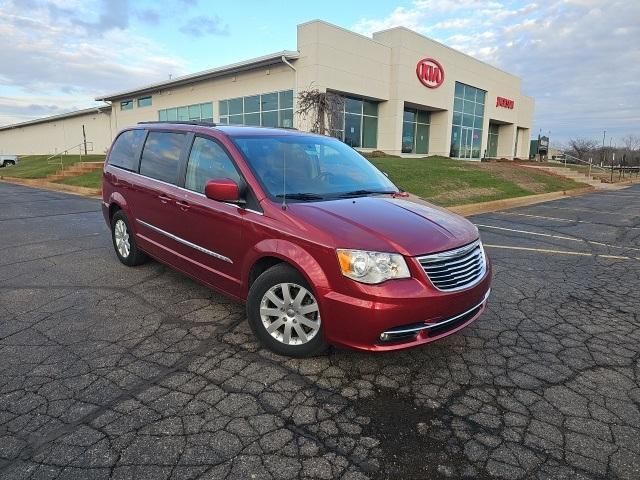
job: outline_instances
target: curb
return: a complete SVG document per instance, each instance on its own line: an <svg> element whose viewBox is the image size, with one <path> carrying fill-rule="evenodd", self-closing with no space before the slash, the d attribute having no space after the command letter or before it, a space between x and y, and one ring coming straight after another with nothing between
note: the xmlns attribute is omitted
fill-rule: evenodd
<svg viewBox="0 0 640 480"><path fill-rule="evenodd" d="M581 195L598 191L593 187L581 187L575 189L564 191L546 193L478 203L444 207L439 207L463 216L468 216L519 207L531 205L559 199L569 197ZM434 204L414 195L410 195L409 200L412 201L433 206Z"/></svg>
<svg viewBox="0 0 640 480"><path fill-rule="evenodd" d="M26 179L11 177L6 177L0 176L0 181L13 184L31 186L53 191L57 191L82 196L94 198L101 198L102 194L101 189L97 189L68 185L46 181L41 179Z"/></svg>
<svg viewBox="0 0 640 480"><path fill-rule="evenodd" d="M526 206L537 204L568 197L577 196L598 191L595 187L581 187L575 189L564 191L546 193L485 202L479 203L447 207L451 211L460 215L467 216Z"/></svg>

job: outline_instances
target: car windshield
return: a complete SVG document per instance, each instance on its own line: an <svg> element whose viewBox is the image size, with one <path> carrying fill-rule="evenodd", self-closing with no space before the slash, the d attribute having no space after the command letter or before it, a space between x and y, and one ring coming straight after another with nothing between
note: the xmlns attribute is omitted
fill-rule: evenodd
<svg viewBox="0 0 640 480"><path fill-rule="evenodd" d="M234 141L244 155L247 161L268 195L275 199L282 199L286 193L287 199L302 201L324 200L334 198L398 192L398 188L381 172L367 160L350 147L336 139L328 137L293 135L289 136L278 135L269 136L258 136L235 137Z"/></svg>

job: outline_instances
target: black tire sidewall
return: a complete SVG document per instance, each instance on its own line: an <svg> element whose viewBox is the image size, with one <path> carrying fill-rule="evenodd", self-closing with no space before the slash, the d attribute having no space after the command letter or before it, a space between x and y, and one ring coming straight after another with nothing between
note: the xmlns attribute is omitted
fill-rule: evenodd
<svg viewBox="0 0 640 480"><path fill-rule="evenodd" d="M251 286L247 300L247 316L250 327L260 342L272 351L280 355L294 357L306 357L318 355L327 349L327 345L324 339L324 325L322 321L322 312L320 312L321 320L320 330L313 339L302 345L286 345L278 341L267 332L260 317L260 303L266 291L275 285L281 283L295 283L309 290L317 300L317 295L301 273L287 264L280 263L263 272L254 282Z"/></svg>
<svg viewBox="0 0 640 480"><path fill-rule="evenodd" d="M118 210L113 216L111 220L111 229L112 243L117 257L122 263L128 266L136 266L143 262L146 257L142 252L140 252L135 243L133 232L127 217L122 210ZM115 237L115 225L118 220L122 220L126 226L129 237L130 251L128 257L123 257L118 250Z"/></svg>

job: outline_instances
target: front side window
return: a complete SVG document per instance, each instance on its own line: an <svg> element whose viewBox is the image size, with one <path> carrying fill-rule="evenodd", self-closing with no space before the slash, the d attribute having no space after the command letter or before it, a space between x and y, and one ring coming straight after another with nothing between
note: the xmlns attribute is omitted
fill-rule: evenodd
<svg viewBox="0 0 640 480"><path fill-rule="evenodd" d="M173 184L176 184L180 156L185 143L186 135L182 133L162 132L153 131L148 134L145 144L140 163L140 174L162 181Z"/></svg>
<svg viewBox="0 0 640 480"><path fill-rule="evenodd" d="M334 138L296 135L294 136L251 136L235 137L234 141L241 151L250 167L270 197L281 200L285 191L288 199L295 201L333 199L348 196L364 195L378 193L394 193L399 190L385 175L352 148Z"/></svg>
<svg viewBox="0 0 640 480"><path fill-rule="evenodd" d="M109 156L108 163L115 166L131 171L138 171L138 159L139 149L146 135L146 130L130 130L124 132L119 135L111 149Z"/></svg>
<svg viewBox="0 0 640 480"><path fill-rule="evenodd" d="M216 142L212 140L200 137L196 137L191 150L188 162L185 183L185 188L200 193L204 193L204 188L208 180L216 178L229 178L239 183L240 177L230 158L223 148Z"/></svg>

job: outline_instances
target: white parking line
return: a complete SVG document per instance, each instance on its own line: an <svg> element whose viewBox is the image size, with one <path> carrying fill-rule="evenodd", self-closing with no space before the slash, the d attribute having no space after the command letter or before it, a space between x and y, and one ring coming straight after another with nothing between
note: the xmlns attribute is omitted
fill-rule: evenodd
<svg viewBox="0 0 640 480"><path fill-rule="evenodd" d="M603 226L602 224L588 221L571 219L553 217L537 215L512 212L504 211L494 212L495 214L506 215L521 216L531 218L535 218L553 221L568 223L575 223L590 224L594 225ZM613 228L621 228L633 230L640 230L640 227L624 226L604 225Z"/></svg>
<svg viewBox="0 0 640 480"><path fill-rule="evenodd" d="M618 211L604 211L586 208L562 207L558 206L537 204L536 207L548 208L558 210L566 210L582 212L593 213L597 213L609 215L620 215L627 216L638 217L638 214L625 213L621 213Z"/></svg>
<svg viewBox="0 0 640 480"><path fill-rule="evenodd" d="M539 236L559 239L563 240L572 241L607 247L628 250L640 251L640 248L628 246L622 246L581 239L582 238L564 236L521 230L482 224L476 224L477 226L482 228L499 230L525 234L535 236Z"/></svg>
<svg viewBox="0 0 640 480"><path fill-rule="evenodd" d="M589 253L585 252L567 251L563 250L545 249L534 248L503 245L487 244L483 244L486 248L506 249L513 250L526 251L550 254L558 254L590 257L610 259L621 260L636 260L640 261L640 257L634 257Z"/></svg>

